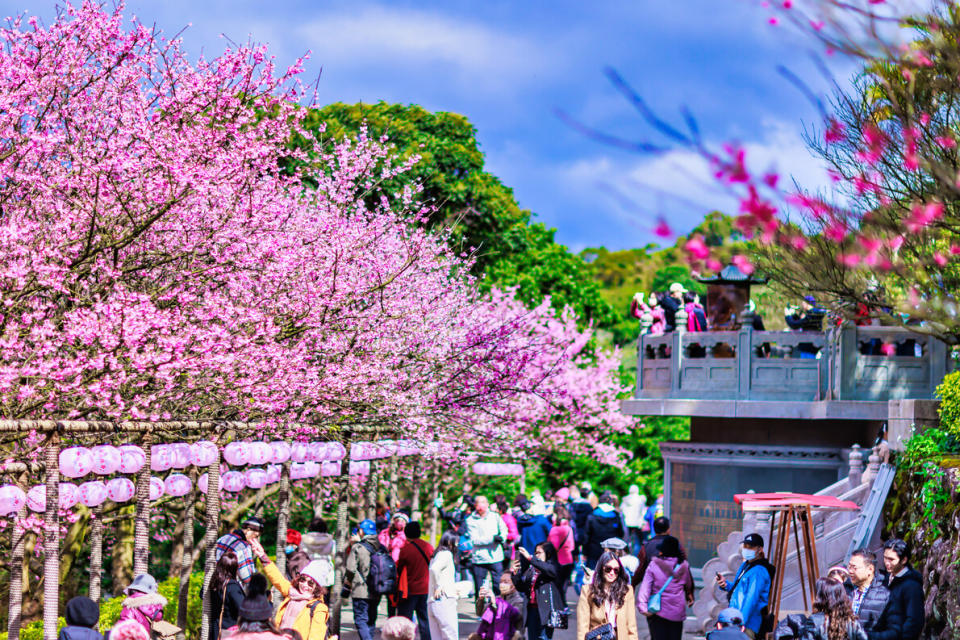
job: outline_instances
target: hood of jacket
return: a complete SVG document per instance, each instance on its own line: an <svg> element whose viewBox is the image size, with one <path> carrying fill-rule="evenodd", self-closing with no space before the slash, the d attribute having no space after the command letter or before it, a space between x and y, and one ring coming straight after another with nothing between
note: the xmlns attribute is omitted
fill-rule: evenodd
<svg viewBox="0 0 960 640"><path fill-rule="evenodd" d="M162 595L157 593L155 594L144 594L127 596L122 603L122 608L133 609L131 608L141 609L153 606L165 607L168 603L167 599Z"/></svg>
<svg viewBox="0 0 960 640"><path fill-rule="evenodd" d="M301 544L301 548L320 555L333 555L334 538L333 534L328 533L308 532L302 536Z"/></svg>
<svg viewBox="0 0 960 640"><path fill-rule="evenodd" d="M600 503L593 511L593 515L599 517L610 518L619 517L613 506L607 503Z"/></svg>

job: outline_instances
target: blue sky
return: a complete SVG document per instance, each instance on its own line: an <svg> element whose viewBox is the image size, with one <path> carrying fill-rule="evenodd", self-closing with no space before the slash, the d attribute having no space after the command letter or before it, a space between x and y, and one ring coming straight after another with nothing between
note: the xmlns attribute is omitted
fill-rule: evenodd
<svg viewBox="0 0 960 640"><path fill-rule="evenodd" d="M697 158L681 150L655 158L621 151L585 138L552 115L560 107L585 123L631 138L661 141L602 76L603 66L612 65L663 115L675 118L682 104L696 115L705 139L718 142L737 139L764 167L772 163L804 184L825 184L821 168L807 153L799 136L803 122L817 124L817 111L775 71L778 64L786 65L820 91L828 85L808 59L812 44L783 28L768 26L766 13L749 0L647 0L596 2L517 0L336 2L319 0L223 1L128 1L127 11L171 34L190 24L183 37L188 51L213 55L226 45L220 33L240 42L248 38L267 43L282 63L310 50L308 78L321 72L320 102L391 101L466 114L476 127L488 169L514 189L520 205L557 230L557 239L576 251L588 246L635 247L656 240L651 231L659 214L681 232L690 228L711 208L731 208L726 195L715 192ZM28 2L0 0L5 16L23 11ZM55 3L31 0L28 8L48 17Z"/></svg>

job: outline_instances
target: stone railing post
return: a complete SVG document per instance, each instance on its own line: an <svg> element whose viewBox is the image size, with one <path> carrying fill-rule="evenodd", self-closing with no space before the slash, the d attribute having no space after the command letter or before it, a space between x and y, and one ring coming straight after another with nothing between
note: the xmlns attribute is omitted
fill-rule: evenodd
<svg viewBox="0 0 960 640"><path fill-rule="evenodd" d="M671 363L671 391L674 395L681 390L682 370L683 362L685 358L683 337L686 333L687 319L688 315L682 307L676 312L675 319L675 328L672 338Z"/></svg>
<svg viewBox="0 0 960 640"><path fill-rule="evenodd" d="M645 334L641 333L638 337L637 344L637 367L635 389L635 397L640 398L643 387L643 377L645 354Z"/></svg>
<svg viewBox="0 0 960 640"><path fill-rule="evenodd" d="M848 324L841 327L838 332L837 346L837 356L835 362L835 375L837 394L836 400L853 400L856 388L857 360L859 353L857 341L857 329L855 325Z"/></svg>
<svg viewBox="0 0 960 640"><path fill-rule="evenodd" d="M854 444L851 449L849 456L849 468L848 477L849 487L852 488L860 485L863 480L863 454L859 444Z"/></svg>
<svg viewBox="0 0 960 640"><path fill-rule="evenodd" d="M752 380L752 360L754 356L752 339L753 327L753 313L746 309L741 316L742 323L738 335L738 344L736 350L738 373L738 397L745 399L749 396Z"/></svg>
<svg viewBox="0 0 960 640"><path fill-rule="evenodd" d="M877 476L879 472L881 462L881 458L878 452L878 447L874 447L869 457L866 471L863 475L862 480L863 483L872 483Z"/></svg>
<svg viewBox="0 0 960 640"><path fill-rule="evenodd" d="M640 319L641 331L641 335L645 335L649 333L651 329L653 321L653 317L651 313L645 311L642 315Z"/></svg>

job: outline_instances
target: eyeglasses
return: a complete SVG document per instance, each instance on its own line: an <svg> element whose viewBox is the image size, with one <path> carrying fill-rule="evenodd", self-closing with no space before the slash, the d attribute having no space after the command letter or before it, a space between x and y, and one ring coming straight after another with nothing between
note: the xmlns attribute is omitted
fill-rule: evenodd
<svg viewBox="0 0 960 640"><path fill-rule="evenodd" d="M603 567L603 572L606 573L619 573L619 567L617 566L613 566L609 565Z"/></svg>

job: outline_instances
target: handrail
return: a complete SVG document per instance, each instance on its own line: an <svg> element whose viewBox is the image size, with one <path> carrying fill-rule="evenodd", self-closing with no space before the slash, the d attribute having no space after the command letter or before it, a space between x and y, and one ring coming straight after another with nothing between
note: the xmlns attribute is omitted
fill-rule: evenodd
<svg viewBox="0 0 960 640"><path fill-rule="evenodd" d="M922 399L932 398L936 387L952 367L946 345L941 341L896 327L858 327L853 325L829 329L825 332L781 331L753 331L751 323L745 323L739 331L686 332L681 324L677 331L657 336L641 335L638 342L637 398L717 399L803 401L838 400L863 401L913 398Z"/></svg>

